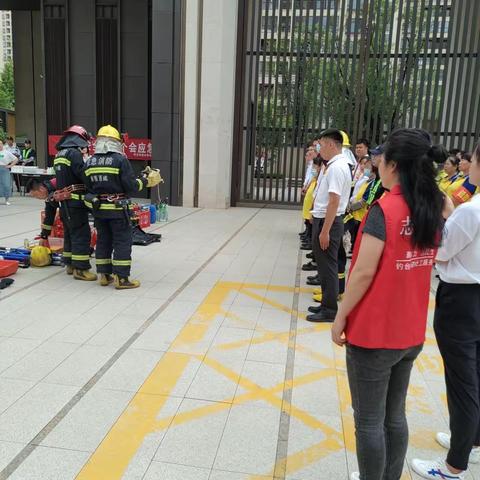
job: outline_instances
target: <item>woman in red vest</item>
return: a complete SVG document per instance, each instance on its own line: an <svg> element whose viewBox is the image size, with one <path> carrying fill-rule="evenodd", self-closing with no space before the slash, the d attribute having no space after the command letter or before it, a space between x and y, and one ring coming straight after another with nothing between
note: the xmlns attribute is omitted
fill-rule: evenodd
<svg viewBox="0 0 480 480"><path fill-rule="evenodd" d="M443 196L436 184L434 162L443 163L448 154L441 146L432 146L430 135L425 131L417 129L401 129L392 133L387 140L379 166L380 177L387 193L373 205L361 224L355 246L347 289L332 328L332 340L339 345L347 345L347 366L356 430L357 454L360 472L352 472L351 480L399 480L402 474L408 443L408 428L405 412L405 402L413 362L421 352L425 337L431 273L443 223L442 213Z"/></svg>

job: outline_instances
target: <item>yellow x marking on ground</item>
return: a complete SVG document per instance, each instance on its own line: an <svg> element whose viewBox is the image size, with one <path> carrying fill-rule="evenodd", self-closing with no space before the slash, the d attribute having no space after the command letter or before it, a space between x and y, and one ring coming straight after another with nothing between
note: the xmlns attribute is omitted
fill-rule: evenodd
<svg viewBox="0 0 480 480"><path fill-rule="evenodd" d="M276 301L252 291L256 289L268 292L311 292L311 289L298 289L281 286L270 286L229 282L218 282L183 328L169 349L160 360L79 474L76 480L120 480L147 435L251 401L262 400L284 411L309 427L321 430L326 438L317 444L279 460L271 472L271 477L277 472L293 473L333 452L346 448L351 451L355 449L353 420L350 409L350 398L344 360L337 359L333 360L296 342L295 348L315 359L324 367L315 372L294 378L289 382L282 382L270 388L264 388L225 366L207 354L199 355L193 352L198 344L204 340L215 319L222 315L238 320L242 320L232 312L226 312L222 305L231 292L235 291L274 308L305 319L305 314L296 311ZM245 389L246 393L206 406L159 419L158 416L189 364L195 358ZM290 389L332 376L336 376L343 427L343 433L335 430L308 413L285 401L279 395L285 390ZM215 349L228 351L250 344L259 344L272 341L291 344L290 331L274 332L257 327L262 335L247 341L231 342L220 345ZM297 329L297 336L328 329L327 325ZM255 480L266 477L252 475L249 480ZM179 353L190 348L193 353Z"/></svg>

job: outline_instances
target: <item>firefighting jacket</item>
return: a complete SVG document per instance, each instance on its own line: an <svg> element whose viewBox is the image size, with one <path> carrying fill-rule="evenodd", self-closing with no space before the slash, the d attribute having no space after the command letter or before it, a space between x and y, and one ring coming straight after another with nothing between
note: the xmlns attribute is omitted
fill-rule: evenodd
<svg viewBox="0 0 480 480"><path fill-rule="evenodd" d="M98 218L118 218L125 215L125 208L131 208L122 205L122 200L118 201L114 199L117 194L126 197L134 196L140 192L146 187L147 179L142 177L138 178L135 174L129 161L125 156L119 153L111 152L105 154L96 154L87 160L84 169L84 181L88 192L95 195L100 200L98 208L93 208L91 201L86 200L85 204L92 209L94 216ZM110 201L104 198L106 196L111 196L112 200Z"/></svg>
<svg viewBox="0 0 480 480"><path fill-rule="evenodd" d="M42 229L40 234L42 238L48 237L51 233L52 229L55 219L56 214L59 204L51 199L51 202L48 198L45 202L45 217L43 223L41 227ZM43 184L48 192L49 196L56 190L55 186L49 181L45 181Z"/></svg>
<svg viewBox="0 0 480 480"><path fill-rule="evenodd" d="M79 149L80 148L73 147L59 150L53 162L57 181L57 190L61 190L66 187L83 184L83 173L84 163L83 156ZM69 208L73 207L78 208L86 208L84 202L84 193L80 192L74 192L72 195L72 199L64 202Z"/></svg>

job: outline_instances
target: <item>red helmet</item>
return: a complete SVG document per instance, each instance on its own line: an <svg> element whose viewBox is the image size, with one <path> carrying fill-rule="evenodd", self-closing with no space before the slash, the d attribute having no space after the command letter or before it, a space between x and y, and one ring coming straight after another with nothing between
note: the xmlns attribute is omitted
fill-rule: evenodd
<svg viewBox="0 0 480 480"><path fill-rule="evenodd" d="M63 135L68 135L66 134L72 133L76 134L86 141L88 142L88 141L90 137L86 129L81 126L77 125L73 125L66 129L63 133Z"/></svg>

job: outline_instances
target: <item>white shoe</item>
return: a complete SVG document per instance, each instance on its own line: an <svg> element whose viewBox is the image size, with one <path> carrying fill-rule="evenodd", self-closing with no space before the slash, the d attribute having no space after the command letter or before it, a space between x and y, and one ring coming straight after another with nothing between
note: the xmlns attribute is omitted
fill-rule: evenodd
<svg viewBox="0 0 480 480"><path fill-rule="evenodd" d="M449 451L450 448L451 435L443 432L438 432L436 436L436 441L443 447ZM480 463L480 447L474 447L471 451L469 458L469 463L475 464Z"/></svg>
<svg viewBox="0 0 480 480"><path fill-rule="evenodd" d="M443 479L454 480L465 480L465 472L457 474L451 473L447 467L444 461L427 461L418 459L414 459L410 462L413 469L417 474L426 479L435 480Z"/></svg>
<svg viewBox="0 0 480 480"><path fill-rule="evenodd" d="M11 204L9 201L5 201L5 205L8 206L12 205Z"/></svg>
<svg viewBox="0 0 480 480"><path fill-rule="evenodd" d="M360 476L359 472L353 472L351 475L350 480L360 480Z"/></svg>

